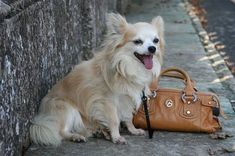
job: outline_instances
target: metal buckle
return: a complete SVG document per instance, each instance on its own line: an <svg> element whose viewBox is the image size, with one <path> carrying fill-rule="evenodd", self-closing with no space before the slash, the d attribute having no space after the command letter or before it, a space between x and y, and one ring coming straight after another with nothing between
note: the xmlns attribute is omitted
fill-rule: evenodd
<svg viewBox="0 0 235 156"><path fill-rule="evenodd" d="M194 93L192 94L193 98L193 102L196 102L197 98L197 95ZM185 99L186 95L184 92L181 97L181 100L182 98L183 102L187 102L186 101Z"/></svg>
<svg viewBox="0 0 235 156"><path fill-rule="evenodd" d="M212 99L215 103L216 101L217 107L220 107L219 101L216 96L215 97L213 94Z"/></svg>
<svg viewBox="0 0 235 156"><path fill-rule="evenodd" d="M152 93L151 97L154 98L155 98L157 94L156 91L152 91Z"/></svg>

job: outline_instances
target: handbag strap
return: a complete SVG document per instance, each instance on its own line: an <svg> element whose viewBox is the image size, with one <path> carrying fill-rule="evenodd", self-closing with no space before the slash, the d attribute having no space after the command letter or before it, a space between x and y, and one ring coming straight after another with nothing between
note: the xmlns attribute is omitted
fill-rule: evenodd
<svg viewBox="0 0 235 156"><path fill-rule="evenodd" d="M149 115L147 103L147 98L145 94L144 90L142 91L143 93L142 100L144 108L146 120L148 131L149 135L149 139L152 139L153 135L153 130L151 128Z"/></svg>

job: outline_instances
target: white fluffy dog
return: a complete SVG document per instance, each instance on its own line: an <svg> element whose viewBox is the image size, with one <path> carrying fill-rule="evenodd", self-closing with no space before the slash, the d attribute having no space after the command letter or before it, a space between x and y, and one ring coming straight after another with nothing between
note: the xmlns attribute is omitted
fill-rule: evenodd
<svg viewBox="0 0 235 156"><path fill-rule="evenodd" d="M78 65L63 79L57 83L43 99L40 106L38 115L34 118L33 123L30 128L30 135L31 139L34 143L48 145L59 145L62 139L76 141L85 141L94 131L99 130L107 129L110 135L110 139L115 143L126 144L126 139L119 134L119 126L121 121L125 123L131 134L138 135L142 135L145 133L143 130L135 128L132 122L133 113L136 111L141 103L142 90L144 89L147 94L151 94L148 87L152 80L159 75L161 67L161 62L164 49L164 24L162 18L159 16L153 19L151 23L140 22L135 24L129 24L121 15L110 13L107 17L107 34L101 51L97 53L93 59L85 61Z"/></svg>

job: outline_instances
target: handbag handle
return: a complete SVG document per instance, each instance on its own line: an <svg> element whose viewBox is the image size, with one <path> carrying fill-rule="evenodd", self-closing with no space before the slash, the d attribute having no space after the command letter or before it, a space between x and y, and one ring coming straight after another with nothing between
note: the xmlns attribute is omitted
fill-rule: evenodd
<svg viewBox="0 0 235 156"><path fill-rule="evenodd" d="M186 81L185 77L181 74L180 73L172 72L166 72L168 73L161 74L161 76L168 77L170 77L180 79Z"/></svg>
<svg viewBox="0 0 235 156"><path fill-rule="evenodd" d="M185 88L183 90L184 93L183 96L193 96L195 100L195 92L194 85L189 76L187 72L182 69L174 67L169 67L169 68L162 70L160 76L166 76L170 77L179 78L185 80ZM177 74L168 74L171 72L175 72Z"/></svg>
<svg viewBox="0 0 235 156"><path fill-rule="evenodd" d="M160 76L175 78L180 79L184 81L185 84L186 82L186 78L180 73L173 71L168 71L163 73L164 70L162 70L160 74ZM157 90L158 86L158 79L156 78L154 78L150 85L150 89L153 90ZM191 83L194 88L195 91L197 91L196 87L195 86L195 82L191 79L190 78Z"/></svg>
<svg viewBox="0 0 235 156"><path fill-rule="evenodd" d="M168 77L180 79L186 82L186 80L184 76L181 76L183 75L175 72L168 72L160 75L161 76ZM156 78L154 78L150 85L150 90L157 90L158 86L158 79ZM192 85L194 86L194 82L191 80L192 81Z"/></svg>
<svg viewBox="0 0 235 156"><path fill-rule="evenodd" d="M181 74L180 73L172 72L166 72L168 73L161 74L161 76L175 78L183 80L185 84L186 80L185 77ZM195 88L195 83L191 78L190 80L192 85L195 91L196 90L197 92L196 86Z"/></svg>

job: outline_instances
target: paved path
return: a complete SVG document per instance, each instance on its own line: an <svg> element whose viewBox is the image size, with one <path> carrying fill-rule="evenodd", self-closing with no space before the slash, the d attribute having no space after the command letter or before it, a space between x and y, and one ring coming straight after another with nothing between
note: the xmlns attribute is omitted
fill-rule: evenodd
<svg viewBox="0 0 235 156"><path fill-rule="evenodd" d="M207 1L202 1L202 6L206 11L206 17L208 21L206 26L205 28L210 35L211 40L219 45L221 45L218 50L223 57L225 59L229 62L229 66L235 76L235 43L234 45L235 37L235 3L229 0L222 0L224 1L218 0L205 0Z"/></svg>
<svg viewBox="0 0 235 156"><path fill-rule="evenodd" d="M170 0L162 0L158 2L154 0L147 0L143 3L139 0L139 4L132 5L132 8L127 16L127 20L131 22L144 21L150 21L155 16L160 14L165 20L166 24L166 43L167 43L164 67L173 66L181 67L188 71L189 73L197 83L197 88L200 90L216 92L220 96L222 105L225 107L225 112L229 115L229 120L223 122L225 125L225 130L231 133L235 134L235 129L234 114L228 99L226 97L223 86L217 81L217 77L205 55L204 49L192 24L189 17L185 11L184 6L180 0L168 1ZM209 138L208 134L179 133L173 132L155 132L153 140L149 140L147 137L141 136L131 136L123 133L129 143L126 145L116 145L104 140L95 138L90 138L88 142L78 144L69 142L65 142L57 148L49 147L40 147L32 145L26 154L26 156L40 156L53 155L60 156L64 155L69 156L82 155L86 156L91 155L108 156L112 155L125 156L162 155L178 156L183 155L191 156L198 155L202 156L204 155L208 155L208 150L215 150L216 154L229 155L234 155L234 153L224 153L223 148L230 148L235 145L235 137L232 137L225 140L214 140ZM181 87L180 83L170 80L161 81L161 85L175 87L173 86Z"/></svg>

